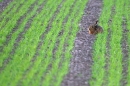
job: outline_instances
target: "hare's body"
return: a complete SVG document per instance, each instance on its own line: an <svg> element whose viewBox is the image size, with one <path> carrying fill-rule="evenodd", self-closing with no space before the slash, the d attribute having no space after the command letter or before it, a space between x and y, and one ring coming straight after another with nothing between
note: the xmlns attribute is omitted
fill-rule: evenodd
<svg viewBox="0 0 130 86"><path fill-rule="evenodd" d="M102 27L97 24L98 21L97 20L95 24L90 26L88 30L89 30L89 34L94 34L94 35L99 33L103 32L103 31Z"/></svg>

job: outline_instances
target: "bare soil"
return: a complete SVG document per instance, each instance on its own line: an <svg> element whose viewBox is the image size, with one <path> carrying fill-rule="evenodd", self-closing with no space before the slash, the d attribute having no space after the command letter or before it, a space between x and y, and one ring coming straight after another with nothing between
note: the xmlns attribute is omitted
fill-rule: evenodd
<svg viewBox="0 0 130 86"><path fill-rule="evenodd" d="M84 11L85 11L80 24L79 23L80 30L77 34L77 36L75 40L74 48L72 53L73 55L73 57L72 57L69 69L69 72L65 77L61 85L62 86L89 86L89 82L88 84L91 74L92 58L92 46L94 42L95 38L95 36L93 35L88 34L88 29L89 25L93 24L99 17L101 12L102 4L102 0L89 0Z"/></svg>

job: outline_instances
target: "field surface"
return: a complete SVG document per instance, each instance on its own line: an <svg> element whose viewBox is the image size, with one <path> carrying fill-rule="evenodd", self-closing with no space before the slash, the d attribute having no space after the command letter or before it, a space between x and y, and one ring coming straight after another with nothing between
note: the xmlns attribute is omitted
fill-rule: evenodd
<svg viewBox="0 0 130 86"><path fill-rule="evenodd" d="M130 86L130 0L0 0L0 86ZM104 29L103 33L96 35L92 35L88 34L88 29L89 25L93 24L97 20L99 20L99 24Z"/></svg>

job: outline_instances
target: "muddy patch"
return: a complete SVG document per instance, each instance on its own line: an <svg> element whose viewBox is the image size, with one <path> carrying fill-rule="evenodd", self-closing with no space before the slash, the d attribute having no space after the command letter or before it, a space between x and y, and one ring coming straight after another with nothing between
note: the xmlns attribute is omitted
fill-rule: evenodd
<svg viewBox="0 0 130 86"><path fill-rule="evenodd" d="M87 4L86 5L85 11L80 24L79 23L80 30L77 34L77 36L75 40L74 48L72 53L73 57L71 60L70 66L69 68L69 72L65 77L61 85L62 86L89 86L89 82L88 82L90 78L91 74L92 58L92 46L94 42L95 38L95 36L93 35L88 34L88 29L89 25L93 24L99 17L101 12L102 4L102 0L89 0Z"/></svg>

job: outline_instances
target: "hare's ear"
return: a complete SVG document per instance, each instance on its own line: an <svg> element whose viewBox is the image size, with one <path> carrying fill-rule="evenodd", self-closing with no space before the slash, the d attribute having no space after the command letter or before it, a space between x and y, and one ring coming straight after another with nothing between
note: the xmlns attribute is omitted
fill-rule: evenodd
<svg viewBox="0 0 130 86"><path fill-rule="evenodd" d="M96 20L94 26L95 27L97 27L98 23L97 25L98 21L99 20Z"/></svg>
<svg viewBox="0 0 130 86"><path fill-rule="evenodd" d="M95 23L97 26L98 21L97 19Z"/></svg>

